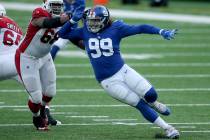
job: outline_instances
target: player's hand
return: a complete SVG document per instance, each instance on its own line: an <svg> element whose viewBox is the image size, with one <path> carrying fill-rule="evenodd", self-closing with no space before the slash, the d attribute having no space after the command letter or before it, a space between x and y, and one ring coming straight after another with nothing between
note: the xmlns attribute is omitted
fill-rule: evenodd
<svg viewBox="0 0 210 140"><path fill-rule="evenodd" d="M69 19L73 18L72 17L72 12L70 11L66 11L65 14L69 16Z"/></svg>
<svg viewBox="0 0 210 140"><path fill-rule="evenodd" d="M63 13L60 17L61 22L64 23L70 19L69 16L64 13L64 15Z"/></svg>
<svg viewBox="0 0 210 140"><path fill-rule="evenodd" d="M165 39L169 40L174 39L175 35L176 35L178 30L177 29L169 30L162 29L160 32L160 35Z"/></svg>

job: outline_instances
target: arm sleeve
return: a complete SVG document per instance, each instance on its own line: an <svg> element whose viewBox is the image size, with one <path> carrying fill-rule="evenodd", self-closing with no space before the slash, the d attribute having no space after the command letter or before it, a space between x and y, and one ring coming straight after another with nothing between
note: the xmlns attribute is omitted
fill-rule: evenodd
<svg viewBox="0 0 210 140"><path fill-rule="evenodd" d="M69 22L67 22L67 24L66 22L58 32L59 37L64 38L62 39L67 39L71 40L75 39L79 40L83 40L83 28L78 28L74 29L72 28L72 24Z"/></svg>
<svg viewBox="0 0 210 140"><path fill-rule="evenodd" d="M56 28L61 26L65 23L61 23L60 18L61 17L55 17L53 18L46 18L44 19L42 27L45 28Z"/></svg>
<svg viewBox="0 0 210 140"><path fill-rule="evenodd" d="M138 25L129 25L124 23L120 26L119 31L120 29L120 34L121 38L122 38L133 35L140 34L159 34L160 30L160 28L150 25L146 24Z"/></svg>
<svg viewBox="0 0 210 140"><path fill-rule="evenodd" d="M72 22L77 22L83 17L83 13L85 9L85 0L76 0L74 5L75 7L75 8L72 19L74 21Z"/></svg>

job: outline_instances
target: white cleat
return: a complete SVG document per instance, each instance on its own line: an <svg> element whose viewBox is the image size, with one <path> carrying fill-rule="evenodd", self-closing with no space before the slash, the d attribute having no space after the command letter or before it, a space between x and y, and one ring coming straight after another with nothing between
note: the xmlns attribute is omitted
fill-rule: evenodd
<svg viewBox="0 0 210 140"><path fill-rule="evenodd" d="M61 121L57 120L56 119L57 123L56 125L62 125Z"/></svg>
<svg viewBox="0 0 210 140"><path fill-rule="evenodd" d="M165 130L166 134L167 137L171 139L179 139L180 134L178 130L176 130L173 126L169 126L169 128Z"/></svg>
<svg viewBox="0 0 210 140"><path fill-rule="evenodd" d="M155 110L159 113L166 116L170 115L171 112L169 108L164 104L157 101L156 101L153 103L148 104Z"/></svg>

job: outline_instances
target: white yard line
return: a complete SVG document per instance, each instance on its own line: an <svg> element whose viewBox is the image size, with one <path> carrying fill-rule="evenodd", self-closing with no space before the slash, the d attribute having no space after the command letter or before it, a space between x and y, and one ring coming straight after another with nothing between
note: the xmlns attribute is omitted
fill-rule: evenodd
<svg viewBox="0 0 210 140"><path fill-rule="evenodd" d="M118 121L116 122L121 121L137 121L139 119L93 119L93 121L100 122L111 122Z"/></svg>
<svg viewBox="0 0 210 140"><path fill-rule="evenodd" d="M196 130L194 131L180 131L183 133L210 133L210 130L199 130L201 131Z"/></svg>
<svg viewBox="0 0 210 140"><path fill-rule="evenodd" d="M154 12L135 11L122 10L116 9L110 9L110 12L113 17L121 18L136 19L156 20L161 21L165 21L182 22L193 23L206 24L210 24L210 17L208 16L190 15L182 14L178 14ZM41 6L36 4L19 3L17 2L15 3L1 2L2 5L5 6L6 9L10 9L24 11L31 11L36 7Z"/></svg>
<svg viewBox="0 0 210 140"><path fill-rule="evenodd" d="M137 43L133 44L135 43L123 43L121 46L124 48L169 48L167 49L174 48L181 48L179 49L186 48L199 48L197 49L204 48L210 48L210 45L205 43L199 44L183 44L179 43L173 44L154 44L146 43L148 44L141 43L135 44Z"/></svg>
<svg viewBox="0 0 210 140"><path fill-rule="evenodd" d="M210 63L206 62L208 63L191 62L187 63L188 62L184 63L183 62L181 63L177 63L173 62L169 63L164 63L165 62L161 63L129 63L130 66L141 67L210 67ZM80 68L91 67L91 64L88 63L84 64L76 64L70 63L72 64L56 64L56 67L59 68L78 68L78 67Z"/></svg>
<svg viewBox="0 0 210 140"><path fill-rule="evenodd" d="M169 53L122 53L122 57L126 59L135 59L139 60L144 59L159 58L168 57L179 57L177 56L186 57L206 57L210 56L210 53L206 52L173 52ZM57 54L60 56L72 58L87 58L87 56L84 52L78 51L61 51Z"/></svg>
<svg viewBox="0 0 210 140"><path fill-rule="evenodd" d="M117 104L113 105L51 105L51 108L109 108L124 107L130 107L129 105L121 104ZM209 107L210 105L210 104L166 104L167 106L174 107ZM0 105L0 109L3 108L10 108L17 109L24 108L24 109L28 107L25 105Z"/></svg>
<svg viewBox="0 0 210 140"><path fill-rule="evenodd" d="M110 116L64 116L67 118L108 118Z"/></svg>
<svg viewBox="0 0 210 140"><path fill-rule="evenodd" d="M133 125L153 125L150 123L131 123L115 122L108 123L110 122L108 122L104 123L73 123L61 124L61 126L92 126L107 125L130 125L128 126ZM168 124L179 125L210 125L210 122L191 122L193 123L189 122L191 123L170 123ZM30 126L33 124L0 124L0 127L11 127L26 126ZM182 131L185 132L208 132L208 134L210 130L206 130L202 131Z"/></svg>
<svg viewBox="0 0 210 140"><path fill-rule="evenodd" d="M137 54L129 53L131 54L124 53L126 54L122 54L122 57L126 59L130 59L139 60L146 59L156 58L160 58L164 57L160 54ZM88 57L84 52L80 51L61 51L57 54L60 56L70 58L88 58Z"/></svg>
<svg viewBox="0 0 210 140"><path fill-rule="evenodd" d="M79 113L77 112L52 112L51 110L51 114L56 115L70 115L74 114L75 115Z"/></svg>
<svg viewBox="0 0 210 140"><path fill-rule="evenodd" d="M204 24L210 24L210 17L208 16L197 16L193 15L175 14L166 13L150 12L146 12L140 11L138 12L134 11L116 10L110 10L112 16L120 18L138 19L156 20L168 21L181 22L197 23Z"/></svg>
<svg viewBox="0 0 210 140"><path fill-rule="evenodd" d="M24 112L28 112L30 110L27 108L16 108L14 109L13 110L13 111ZM1 108L1 107L0 106L0 108Z"/></svg>
<svg viewBox="0 0 210 140"><path fill-rule="evenodd" d="M183 129L187 128L194 129L197 127L195 126L176 126L176 128L180 128ZM152 127L150 128L156 129L160 129L160 127Z"/></svg>
<svg viewBox="0 0 210 140"><path fill-rule="evenodd" d="M162 92L181 92L185 91L183 92L192 91L210 91L210 88L158 88L155 90ZM102 89L87 89L83 88L85 89L57 89L57 92L64 93L69 93L67 94L73 93L77 93L79 92L83 94L83 93L87 93L91 92L89 93L98 92L106 92ZM25 92L25 90L15 89L0 89L0 93L20 93Z"/></svg>
<svg viewBox="0 0 210 140"><path fill-rule="evenodd" d="M210 78L210 74L144 74L146 75L142 75L148 78L194 78L192 79L201 78ZM57 75L57 78L60 79L76 79L74 78L79 79L94 79L96 78L92 75Z"/></svg>

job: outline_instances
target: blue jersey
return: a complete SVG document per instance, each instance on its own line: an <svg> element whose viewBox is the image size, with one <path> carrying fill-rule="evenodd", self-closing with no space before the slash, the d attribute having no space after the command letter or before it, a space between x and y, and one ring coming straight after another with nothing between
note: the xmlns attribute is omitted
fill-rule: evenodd
<svg viewBox="0 0 210 140"><path fill-rule="evenodd" d="M82 18L84 10L85 10L85 0L64 0L64 12L69 12L73 14L72 21L73 19L76 23L77 22Z"/></svg>
<svg viewBox="0 0 210 140"><path fill-rule="evenodd" d="M121 56L120 51L120 42L122 38L133 35L138 34L144 33L151 34L159 34L160 29L150 25L128 25L121 21L114 21L110 26L106 28L102 31L98 33L93 33L89 32L86 25L85 24L82 28L72 29L70 24L69 22L67 23L60 29L59 34L60 37L66 39L76 39L83 40L85 45L85 50L86 50L94 71L96 78L99 82L103 81L103 80L112 76L120 70L124 64L124 61Z"/></svg>

